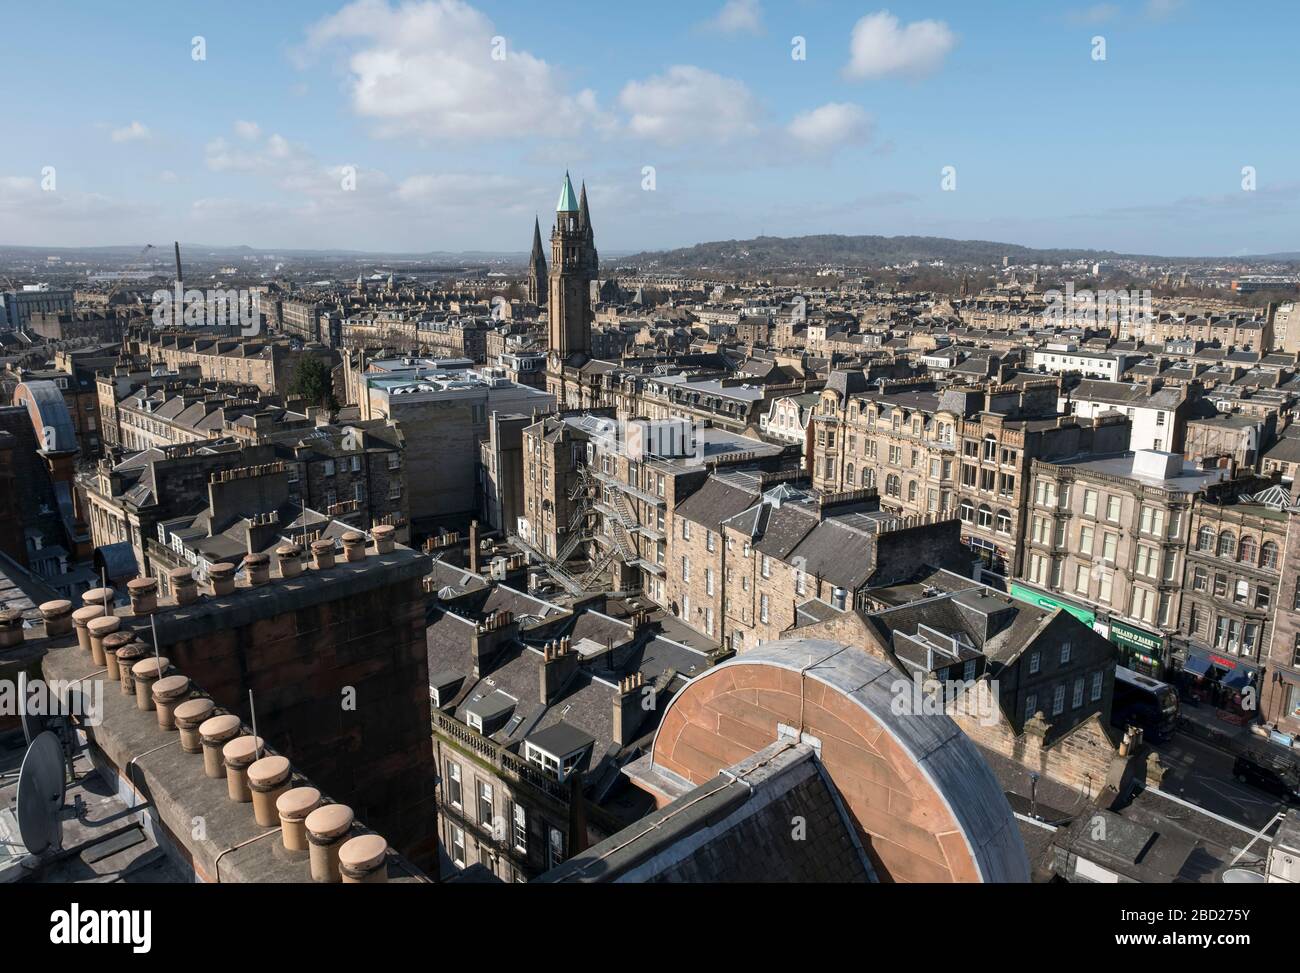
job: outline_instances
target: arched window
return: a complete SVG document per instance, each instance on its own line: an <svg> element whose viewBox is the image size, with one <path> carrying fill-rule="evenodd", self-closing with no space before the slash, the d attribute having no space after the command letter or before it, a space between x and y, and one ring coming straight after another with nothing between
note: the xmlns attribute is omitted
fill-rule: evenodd
<svg viewBox="0 0 1300 973"><path fill-rule="evenodd" d="M958 508L960 519L965 522L971 522L974 517L975 509L973 505L967 500L962 500Z"/></svg>
<svg viewBox="0 0 1300 973"><path fill-rule="evenodd" d="M1215 536L1213 529L1208 526L1202 526L1198 532L1197 545L1197 549L1201 551L1208 552L1213 551Z"/></svg>
<svg viewBox="0 0 1300 973"><path fill-rule="evenodd" d="M907 489L907 498L909 502L914 502L917 500L918 490L918 486L916 481L909 481Z"/></svg>
<svg viewBox="0 0 1300 973"><path fill-rule="evenodd" d="M1238 552L1238 560L1248 564L1254 565L1258 555L1258 549L1256 540L1251 535L1243 535L1240 541Z"/></svg>
<svg viewBox="0 0 1300 973"><path fill-rule="evenodd" d="M850 462L845 465L845 479L846 485L850 488L854 487L855 477L855 473L854 464Z"/></svg>
<svg viewBox="0 0 1300 973"><path fill-rule="evenodd" d="M991 508L987 505L981 504L978 510L978 526L986 529L991 527L993 522L993 516Z"/></svg>
<svg viewBox="0 0 1300 973"><path fill-rule="evenodd" d="M1012 523L1010 513L1004 509L997 511L996 520L996 529L998 533L1005 534L1010 534Z"/></svg>
<svg viewBox="0 0 1300 973"><path fill-rule="evenodd" d="M875 475L874 470L867 466L862 472L862 485L865 487L875 487Z"/></svg>
<svg viewBox="0 0 1300 973"><path fill-rule="evenodd" d="M1267 569L1275 569L1278 564L1278 549L1276 544L1271 541L1266 541L1262 547L1261 552L1260 567Z"/></svg>
<svg viewBox="0 0 1300 973"><path fill-rule="evenodd" d="M901 480L896 474L888 474L886 480L886 493L891 496L898 496L900 493Z"/></svg>
<svg viewBox="0 0 1300 973"><path fill-rule="evenodd" d="M1230 531L1226 530L1219 534L1217 553L1218 556L1224 558L1231 558L1235 555L1236 543L1235 535Z"/></svg>

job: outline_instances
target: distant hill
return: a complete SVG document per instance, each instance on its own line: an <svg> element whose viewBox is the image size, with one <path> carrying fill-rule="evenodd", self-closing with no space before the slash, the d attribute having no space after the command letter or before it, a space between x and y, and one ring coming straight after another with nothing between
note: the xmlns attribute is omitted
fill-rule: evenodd
<svg viewBox="0 0 1300 973"><path fill-rule="evenodd" d="M752 239L711 242L662 252L645 252L624 258L621 262L648 270L673 271L704 270L755 271L770 268L813 267L829 265L876 266L908 262L941 260L948 264L991 265L1009 256L1014 263L1058 263L1076 260L1139 259L1173 259L1103 250L1075 249L1037 249L999 242L918 236L838 235L829 234L788 238L764 236Z"/></svg>
<svg viewBox="0 0 1300 973"><path fill-rule="evenodd" d="M647 269L682 270L704 269L751 270L774 267L841 265L872 266L905 262L942 260L948 263L986 265L1000 262L1005 255L1017 263L1058 263L1064 260L1093 259L1114 259L1122 256L1114 252L1077 249L1038 250L1012 244L974 240L963 241L937 237L860 235L854 236L827 234L788 238L765 236L752 239L710 242L663 252L648 252L625 258L625 262Z"/></svg>

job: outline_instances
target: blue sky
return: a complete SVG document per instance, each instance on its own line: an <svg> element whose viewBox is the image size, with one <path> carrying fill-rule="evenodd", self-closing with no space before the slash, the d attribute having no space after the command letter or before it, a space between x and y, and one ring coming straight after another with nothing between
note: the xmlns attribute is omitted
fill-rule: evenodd
<svg viewBox="0 0 1300 973"><path fill-rule="evenodd" d="M182 241L259 246L396 250L527 249L535 211L547 225L565 168L588 183L599 248L624 251L766 234L845 233L919 234L1180 255L1227 255L1300 249L1300 132L1294 123L1300 77L1294 66L1297 5L1279 0L1242 6L1204 0L1116 0L1098 3L988 2L850 3L839 0L698 0L694 2L308 2L47 3L6 6L6 114L0 165L0 243L47 246ZM956 190L940 188L946 166L956 170ZM791 58L795 36L805 38L806 59ZM1256 189L1242 190L1245 166L1254 167ZM1094 37L1105 38L1105 60L1094 59ZM194 59L194 37L203 38L205 58Z"/></svg>

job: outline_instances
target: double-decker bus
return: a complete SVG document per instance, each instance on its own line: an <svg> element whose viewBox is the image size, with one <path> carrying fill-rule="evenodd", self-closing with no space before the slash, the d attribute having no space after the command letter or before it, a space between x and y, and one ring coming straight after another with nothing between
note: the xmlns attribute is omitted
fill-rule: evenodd
<svg viewBox="0 0 1300 973"><path fill-rule="evenodd" d="M1147 737L1159 740L1167 739L1172 733L1177 720L1179 704L1177 690L1168 684L1117 665L1110 721L1117 727L1136 725L1143 729Z"/></svg>

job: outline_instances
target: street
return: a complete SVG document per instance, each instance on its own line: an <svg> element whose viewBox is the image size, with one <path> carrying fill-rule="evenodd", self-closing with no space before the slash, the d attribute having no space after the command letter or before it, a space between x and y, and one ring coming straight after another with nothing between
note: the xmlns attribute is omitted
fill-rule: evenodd
<svg viewBox="0 0 1300 973"><path fill-rule="evenodd" d="M1169 770L1160 789L1194 803L1207 810L1239 823L1256 829L1264 826L1275 813L1286 810L1286 805L1272 795L1247 784L1237 782L1232 776L1233 756L1183 733L1175 733L1169 741L1153 745Z"/></svg>

